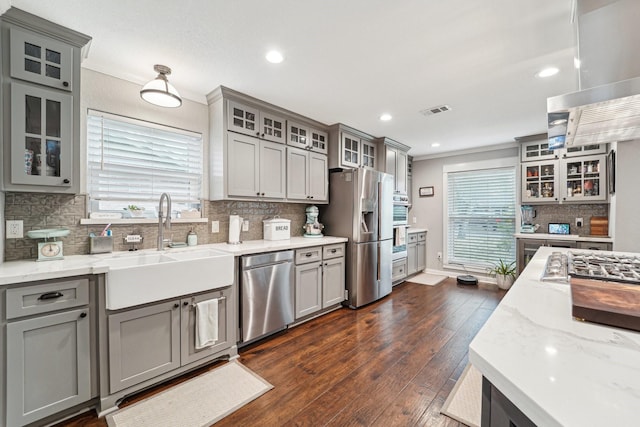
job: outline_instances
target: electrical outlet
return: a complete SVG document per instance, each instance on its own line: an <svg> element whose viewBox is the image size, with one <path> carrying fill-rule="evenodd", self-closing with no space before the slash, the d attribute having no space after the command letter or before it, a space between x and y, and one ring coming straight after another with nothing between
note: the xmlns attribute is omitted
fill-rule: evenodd
<svg viewBox="0 0 640 427"><path fill-rule="evenodd" d="M437 252L437 258L440 262L442 259L442 252Z"/></svg>
<svg viewBox="0 0 640 427"><path fill-rule="evenodd" d="M412 220L413 220L413 224L416 224L417 222L417 217L414 216Z"/></svg>
<svg viewBox="0 0 640 427"><path fill-rule="evenodd" d="M23 220L6 220L6 238L23 238Z"/></svg>
<svg viewBox="0 0 640 427"><path fill-rule="evenodd" d="M249 231L249 222L248 220L244 220L242 226L242 231Z"/></svg>
<svg viewBox="0 0 640 427"><path fill-rule="evenodd" d="M575 225L578 227L582 227L583 223L583 218L576 218L575 221Z"/></svg>
<svg viewBox="0 0 640 427"><path fill-rule="evenodd" d="M219 233L219 221L212 221L211 224L211 232L214 233Z"/></svg>

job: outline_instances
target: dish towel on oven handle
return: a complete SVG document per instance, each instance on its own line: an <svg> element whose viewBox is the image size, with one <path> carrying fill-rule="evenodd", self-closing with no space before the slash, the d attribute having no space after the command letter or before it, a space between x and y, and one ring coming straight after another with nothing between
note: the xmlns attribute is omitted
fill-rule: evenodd
<svg viewBox="0 0 640 427"><path fill-rule="evenodd" d="M210 299L196 304L196 320L195 324L196 332L196 337L195 348L200 349L211 346L217 342L218 338L218 299Z"/></svg>
<svg viewBox="0 0 640 427"><path fill-rule="evenodd" d="M406 244L406 227L402 226L396 228L394 246L401 246Z"/></svg>

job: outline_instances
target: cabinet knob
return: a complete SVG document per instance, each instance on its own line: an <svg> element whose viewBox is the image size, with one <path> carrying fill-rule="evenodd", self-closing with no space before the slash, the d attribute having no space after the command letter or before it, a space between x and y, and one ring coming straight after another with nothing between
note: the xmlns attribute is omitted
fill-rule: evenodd
<svg viewBox="0 0 640 427"><path fill-rule="evenodd" d="M256 136L260 137L258 136L260 136L260 132L256 132Z"/></svg>
<svg viewBox="0 0 640 427"><path fill-rule="evenodd" d="M262 194L261 192L261 196L264 196L265 195L264 191Z"/></svg>
<svg viewBox="0 0 640 427"><path fill-rule="evenodd" d="M188 300L187 302L186 300L184 303L183 301L183 306L188 306L189 304Z"/></svg>
<svg viewBox="0 0 640 427"><path fill-rule="evenodd" d="M261 196L260 195L259 191L258 193L256 193L257 196Z"/></svg>
<svg viewBox="0 0 640 427"><path fill-rule="evenodd" d="M82 312L80 315L80 318L84 318L88 315L87 314L86 312Z"/></svg>
<svg viewBox="0 0 640 427"><path fill-rule="evenodd" d="M64 87L69 87L69 82L66 81L62 83Z"/></svg>
<svg viewBox="0 0 640 427"><path fill-rule="evenodd" d="M64 180L63 178L63 183L65 184L69 184L70 182L70 180L66 178Z"/></svg>
<svg viewBox="0 0 640 427"><path fill-rule="evenodd" d="M310 200L311 199L315 198L313 196L309 196Z"/></svg>
<svg viewBox="0 0 640 427"><path fill-rule="evenodd" d="M179 306L178 302L177 304L176 302L173 307L176 308L180 307Z"/></svg>

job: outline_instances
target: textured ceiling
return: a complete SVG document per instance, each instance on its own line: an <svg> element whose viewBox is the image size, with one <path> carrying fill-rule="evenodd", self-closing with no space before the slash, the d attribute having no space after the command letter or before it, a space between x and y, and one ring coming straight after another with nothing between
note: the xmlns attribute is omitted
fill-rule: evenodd
<svg viewBox="0 0 640 427"><path fill-rule="evenodd" d="M341 122L376 136L387 136L412 147L410 155L421 156L511 142L517 137L546 131L546 98L577 90L577 76L572 64L576 48L570 19L572 0L329 0L315 1L293 0L138 0L134 1L114 0L0 0L2 11L11 5L94 37L83 67L142 84L154 77L153 64L166 64L174 70L169 79L185 98L205 103L205 95L221 84L328 124ZM264 53L273 47L282 50L286 61L277 65L266 63ZM450 105L452 111L427 118L418 111L441 104ZM535 73L549 64L560 68L560 74L545 80L535 77ZM390 122L382 122L377 118L385 111L394 117ZM430 146L435 142L442 144L437 149Z"/></svg>

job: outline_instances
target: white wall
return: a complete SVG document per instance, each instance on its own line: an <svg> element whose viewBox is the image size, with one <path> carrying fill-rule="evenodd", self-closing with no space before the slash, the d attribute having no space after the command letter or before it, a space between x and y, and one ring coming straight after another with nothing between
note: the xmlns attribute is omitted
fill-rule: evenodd
<svg viewBox="0 0 640 427"><path fill-rule="evenodd" d="M208 176L207 164L208 150L208 109L207 105L184 99L182 105L178 108L164 108L153 105L141 99L139 94L141 86L137 84L83 68L81 72L81 115L80 119L81 127L81 191L86 193L86 122L87 110L91 109L129 117L196 132L203 134L204 150L204 177ZM203 179L203 195L208 195L208 179Z"/></svg>
<svg viewBox="0 0 640 427"><path fill-rule="evenodd" d="M615 194L611 196L610 227L610 235L614 238L613 249L617 251L640 252L640 229L638 222L640 215L640 171L638 164L640 157L640 140L619 142L612 147L616 150L616 183Z"/></svg>
<svg viewBox="0 0 640 427"><path fill-rule="evenodd" d="M478 161L515 157L519 156L518 147L473 153L469 154L464 154L426 160L418 160L414 159L412 173L412 207L409 214L410 223L413 227L428 228L427 239L427 270L443 270L441 261L437 260L437 253L443 251L443 167L447 165ZM434 197L418 197L418 189L425 186L434 186ZM416 223L412 224L415 216Z"/></svg>

